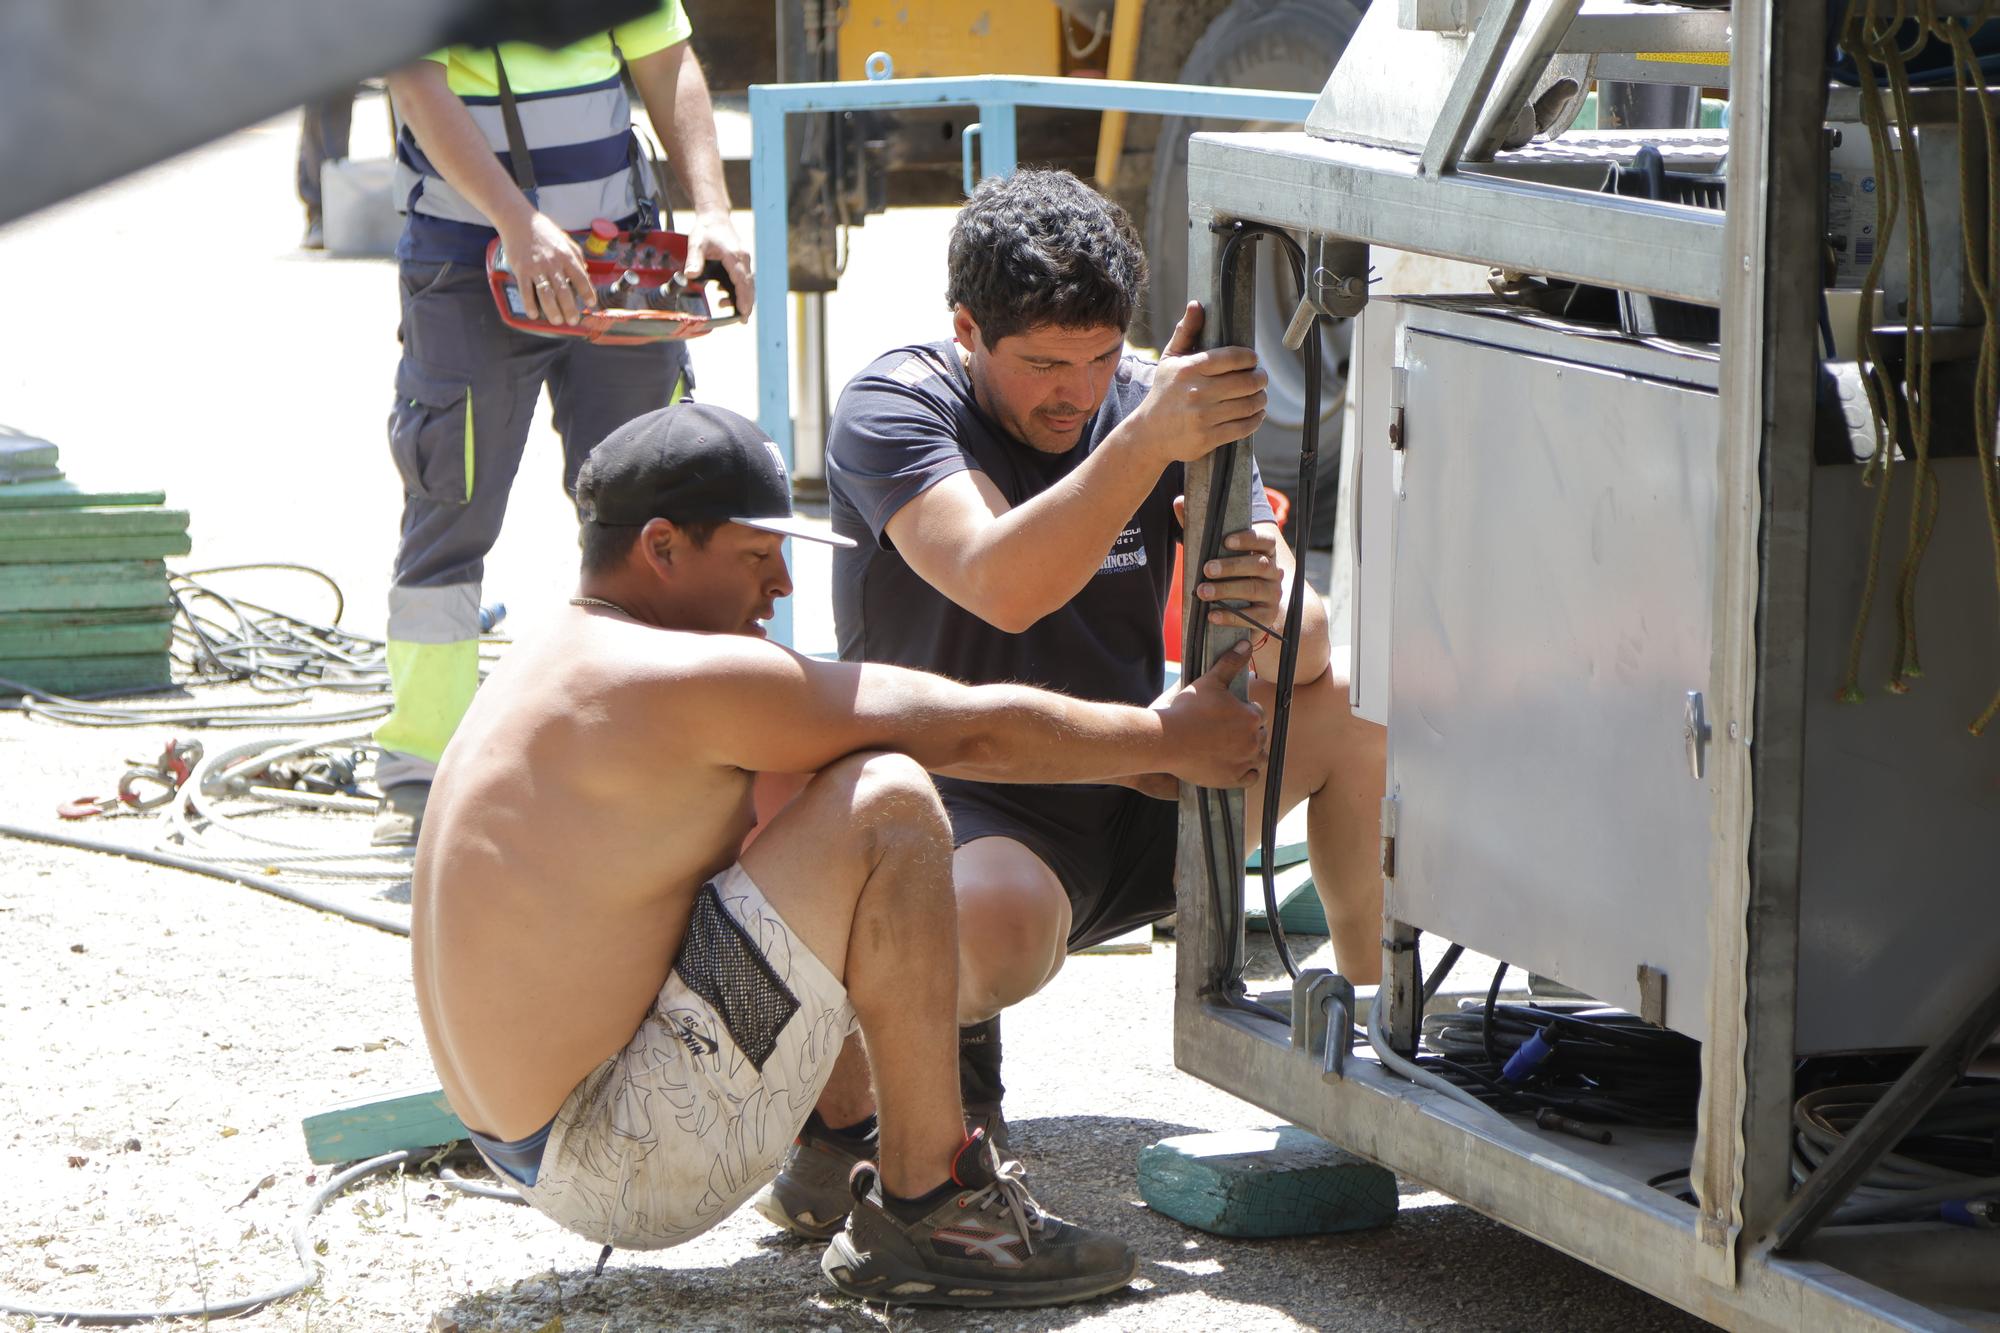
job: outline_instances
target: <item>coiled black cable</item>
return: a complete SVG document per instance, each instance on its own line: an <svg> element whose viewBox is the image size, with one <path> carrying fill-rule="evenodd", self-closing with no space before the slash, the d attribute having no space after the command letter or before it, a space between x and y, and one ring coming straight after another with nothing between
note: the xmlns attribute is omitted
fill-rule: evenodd
<svg viewBox="0 0 2000 1333"><path fill-rule="evenodd" d="M1483 1003L1454 1013L1428 1015L1423 1021L1420 1066L1432 1068L1492 1106L1511 1111L1530 1111L1546 1107L1582 1121L1673 1127L1693 1124L1700 1087L1699 1044L1686 1036L1649 1024L1634 1015L1585 1003L1498 1004L1497 995L1508 964L1499 964ZM1549 1051L1537 1066L1508 1076L1509 1061L1538 1036Z"/></svg>

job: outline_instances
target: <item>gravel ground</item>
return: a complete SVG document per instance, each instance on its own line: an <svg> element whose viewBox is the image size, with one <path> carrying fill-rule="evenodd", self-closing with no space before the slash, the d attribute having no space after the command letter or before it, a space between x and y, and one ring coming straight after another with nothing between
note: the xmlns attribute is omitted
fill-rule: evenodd
<svg viewBox="0 0 2000 1333"><path fill-rule="evenodd" d="M1144 955L1083 957L1007 1021L1009 1116L1038 1193L1057 1211L1127 1234L1142 1255L1141 1280L1124 1296L1075 1309L1023 1314L886 1313L834 1298L817 1271L819 1247L789 1243L747 1211L694 1243L660 1255L619 1255L594 1278L595 1250L519 1207L461 1195L423 1174L380 1176L330 1203L309 1231L323 1271L316 1287L241 1321L244 1328L285 1330L895 1328L1668 1330L1702 1324L1412 1183L1394 1226L1360 1235L1237 1243L1199 1235L1143 1207L1134 1187L1136 1153L1165 1134L1271 1125L1268 1115L1172 1069L1172 945ZM420 1042L404 940L204 877L40 845L0 839L0 1109L7 1177L0 1217L0 1300L56 1308L140 1309L218 1303L283 1284L298 1271L290 1237L305 1204L330 1176L306 1160L300 1118L338 1105L436 1085ZM349 595L348 625L378 633L397 493L381 435L395 353L393 268L300 256L290 184L294 123L283 118L1 231L0 254L16 303L48 314L0 329L0 419L55 440L80 479L161 483L193 515L194 567L246 560L304 560L337 576ZM941 256L942 215L918 212L870 221L833 310L835 384L877 350L942 328L936 293L906 281L912 255ZM171 731L87 731L0 713L0 822L54 828L57 801L107 791L128 760L155 755ZM569 517L554 484L557 453L545 425L537 430L487 587L515 605L511 628L529 634L570 586ZM157 253L164 271L211 279L186 299L135 298L151 315L114 341L92 327L69 263L82 239ZM704 396L747 409L754 400L751 342L720 334L697 351ZM826 646L825 568L802 551L799 646ZM153 832L139 816L85 825L91 835L145 846ZM329 820L325 836L360 843L368 825L361 816ZM384 142L378 107L363 104L356 145ZM323 594L291 584L282 605L325 614ZM207 734L212 749L259 733Z"/></svg>

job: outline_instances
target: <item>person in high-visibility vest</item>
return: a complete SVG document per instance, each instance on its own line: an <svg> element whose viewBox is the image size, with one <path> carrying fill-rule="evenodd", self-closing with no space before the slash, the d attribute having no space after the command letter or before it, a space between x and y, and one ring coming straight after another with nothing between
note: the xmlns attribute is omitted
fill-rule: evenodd
<svg viewBox="0 0 2000 1333"><path fill-rule="evenodd" d="M740 314L755 301L750 257L732 227L706 82L688 46L690 27L679 0L664 0L652 14L556 50L520 43L439 51L389 76L388 85L402 125L398 143L399 197L408 214L399 246L403 347L388 438L406 496L391 586L387 638L396 707L375 732L384 800L375 835L377 845L415 844L434 767L477 688L482 562L496 539L541 390L546 383L564 451L566 491L592 448L616 426L681 398L691 386L685 348L676 341L619 347L532 335L503 324L483 272L487 245L499 235L531 316L573 325L595 297L574 234L601 218L626 226L641 219L649 184L623 75L628 72L693 207L689 272L718 259L734 284ZM508 150L510 117L527 145L530 170L524 175Z"/></svg>

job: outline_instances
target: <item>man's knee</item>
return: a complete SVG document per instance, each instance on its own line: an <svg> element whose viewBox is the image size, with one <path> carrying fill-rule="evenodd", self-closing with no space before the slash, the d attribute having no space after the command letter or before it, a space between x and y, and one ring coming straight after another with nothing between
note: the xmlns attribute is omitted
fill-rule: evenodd
<svg viewBox="0 0 2000 1333"><path fill-rule="evenodd" d="M821 772L808 787L808 792L833 798L856 835L863 837L877 852L890 844L913 838L949 848L949 821L928 773L908 756L892 752L863 752L845 757Z"/></svg>
<svg viewBox="0 0 2000 1333"><path fill-rule="evenodd" d="M962 996L962 1011L968 1000L981 1018L1038 991L1062 964L1071 918L1070 904L1058 877L1025 846L1008 839L985 838L964 845L954 858L954 883L958 904L959 936L967 947L961 969L961 990L979 992Z"/></svg>
<svg viewBox="0 0 2000 1333"><path fill-rule="evenodd" d="M1317 772L1319 780L1309 784L1314 791L1326 778L1337 775L1353 777L1355 767L1367 768L1371 763L1379 767L1386 752L1386 729L1353 714L1345 663L1337 657L1332 667L1312 682L1296 686L1289 707L1286 756L1287 771L1299 774ZM1275 694L1267 683L1258 682L1251 697L1271 712Z"/></svg>

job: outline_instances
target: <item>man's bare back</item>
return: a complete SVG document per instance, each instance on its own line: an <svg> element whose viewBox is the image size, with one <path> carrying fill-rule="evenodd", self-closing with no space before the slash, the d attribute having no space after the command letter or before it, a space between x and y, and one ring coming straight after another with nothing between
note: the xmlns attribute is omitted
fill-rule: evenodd
<svg viewBox="0 0 2000 1333"><path fill-rule="evenodd" d="M418 859L414 908L426 925L414 956L415 976L444 1090L472 1128L510 1140L546 1123L583 1076L627 1042L661 987L699 884L731 863L752 823L750 773L688 759L674 748L675 715L700 698L676 687L676 663L700 657L712 636L674 633L572 607L561 626L537 644L520 648L484 685L453 743L454 759L434 787Z"/></svg>

